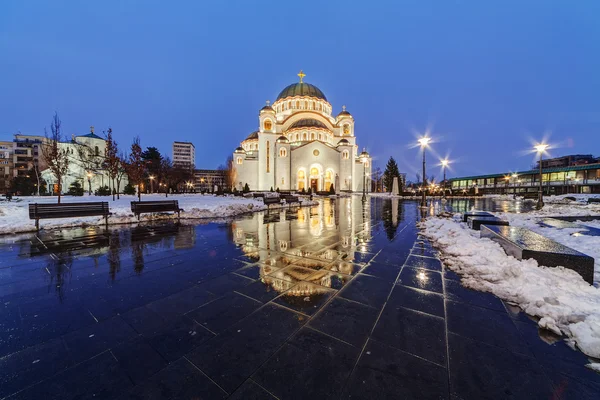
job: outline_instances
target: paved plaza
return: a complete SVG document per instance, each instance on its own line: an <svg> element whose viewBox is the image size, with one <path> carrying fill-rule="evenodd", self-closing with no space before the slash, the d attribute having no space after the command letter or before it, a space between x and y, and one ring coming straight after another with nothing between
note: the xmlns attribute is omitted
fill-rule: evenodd
<svg viewBox="0 0 600 400"><path fill-rule="evenodd" d="M0 248L0 399L464 399L600 399L600 375L586 368L587 358L550 333L539 331L536 322L492 295L461 287L460 278L441 263L435 250L418 231L419 210L416 202L371 198L364 205L358 196L322 201L318 206L258 213L231 221L198 225L172 224L115 227L107 234L96 228L63 230L3 239ZM457 210L470 208L470 203L455 204Z"/></svg>

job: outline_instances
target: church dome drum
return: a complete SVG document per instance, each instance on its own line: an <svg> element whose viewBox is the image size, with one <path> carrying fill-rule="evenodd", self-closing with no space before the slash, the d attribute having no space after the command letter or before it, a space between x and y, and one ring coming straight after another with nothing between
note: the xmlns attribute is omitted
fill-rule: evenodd
<svg viewBox="0 0 600 400"><path fill-rule="evenodd" d="M315 119L314 119L308 118L310 119L302 119L295 122L287 129L289 130L299 128L315 128L328 129L326 125L322 122Z"/></svg>

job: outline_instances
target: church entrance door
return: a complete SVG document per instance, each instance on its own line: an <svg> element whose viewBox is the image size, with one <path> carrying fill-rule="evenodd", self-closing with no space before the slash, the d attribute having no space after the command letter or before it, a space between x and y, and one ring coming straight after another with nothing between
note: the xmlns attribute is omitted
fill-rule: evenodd
<svg viewBox="0 0 600 400"><path fill-rule="evenodd" d="M318 179L311 179L310 182L310 186L313 193L317 191L318 191Z"/></svg>

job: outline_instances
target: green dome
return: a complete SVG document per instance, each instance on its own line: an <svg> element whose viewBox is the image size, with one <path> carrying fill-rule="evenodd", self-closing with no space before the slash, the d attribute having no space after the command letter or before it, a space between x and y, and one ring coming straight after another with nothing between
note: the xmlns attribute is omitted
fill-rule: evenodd
<svg viewBox="0 0 600 400"><path fill-rule="evenodd" d="M321 99L327 101L326 97L322 91L314 85L306 83L295 83L288 86L281 91L276 100L297 96L302 96L313 97Z"/></svg>

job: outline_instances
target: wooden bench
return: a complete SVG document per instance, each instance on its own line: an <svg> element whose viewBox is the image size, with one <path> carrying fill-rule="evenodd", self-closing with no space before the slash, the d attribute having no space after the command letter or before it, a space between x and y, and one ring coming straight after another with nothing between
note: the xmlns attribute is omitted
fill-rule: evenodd
<svg viewBox="0 0 600 400"><path fill-rule="evenodd" d="M538 192L528 192L526 193L522 193L517 195L520 196L524 199L537 200L539 196Z"/></svg>
<svg viewBox="0 0 600 400"><path fill-rule="evenodd" d="M35 220L36 228L39 232L39 219L45 219L65 218L76 217L99 216L104 217L106 227L108 227L108 217L110 214L108 202L82 202L80 203L63 203L59 204L35 203L29 205L29 218Z"/></svg>
<svg viewBox="0 0 600 400"><path fill-rule="evenodd" d="M507 254L512 256L519 260L533 258L542 266L551 267L561 266L573 270L583 277L586 282L593 284L594 266L594 258L563 245L525 228L504 226L495 226L481 225L480 238L488 238L500 244L504 249Z"/></svg>
<svg viewBox="0 0 600 400"><path fill-rule="evenodd" d="M589 197L587 201L589 205L590 204L594 203L596 204L600 204L600 198L593 198Z"/></svg>
<svg viewBox="0 0 600 400"><path fill-rule="evenodd" d="M287 204L295 203L299 203L299 199L298 196L288 195L282 195L281 198L285 200Z"/></svg>
<svg viewBox="0 0 600 400"><path fill-rule="evenodd" d="M140 214L147 213L170 212L176 212L180 219L180 212L185 210L179 208L178 200L170 200L166 201L131 201L131 210L137 217L139 222Z"/></svg>
<svg viewBox="0 0 600 400"><path fill-rule="evenodd" d="M279 197L268 197L264 196L263 199L264 204L268 206L268 208L270 204L279 204L281 200Z"/></svg>

